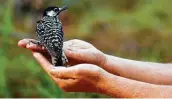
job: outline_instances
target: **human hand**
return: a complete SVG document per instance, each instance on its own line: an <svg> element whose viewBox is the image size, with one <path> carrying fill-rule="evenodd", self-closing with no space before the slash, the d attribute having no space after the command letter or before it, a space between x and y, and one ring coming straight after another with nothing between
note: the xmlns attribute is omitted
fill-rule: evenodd
<svg viewBox="0 0 172 99"><path fill-rule="evenodd" d="M106 85L105 80L107 78L108 74L106 71L99 67L95 65L89 64L81 64L70 67L54 67L42 54L37 52L33 52L33 55L35 58L40 64L43 68L50 76L61 89L67 92L90 92L101 93L101 90L105 87L102 87Z"/></svg>
<svg viewBox="0 0 172 99"><path fill-rule="evenodd" d="M75 40L71 40L64 42L64 49L66 54L69 59L69 61L71 65L75 65L81 63L87 63L94 64L99 66L103 66L104 62L105 64L106 58L103 52L100 51L91 44L87 42L81 40L73 39Z"/></svg>
<svg viewBox="0 0 172 99"><path fill-rule="evenodd" d="M75 39L73 40L71 40L64 42L64 49L65 53L69 60L68 66L69 65L74 65L82 63L88 63L97 65L103 68L104 64L106 61L106 57L103 52L102 52L97 49L92 45L84 41L79 40ZM20 41L19 41L18 45L21 47L27 48L33 51L33 50L36 51L43 53L44 53L44 57L45 55L48 60L50 58L45 48L43 47L37 46L34 44L28 42L33 39L24 39Z"/></svg>

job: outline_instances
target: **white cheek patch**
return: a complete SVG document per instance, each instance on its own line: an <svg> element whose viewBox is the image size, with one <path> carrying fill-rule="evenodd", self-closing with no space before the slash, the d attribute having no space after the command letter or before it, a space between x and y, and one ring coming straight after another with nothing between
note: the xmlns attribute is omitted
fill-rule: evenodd
<svg viewBox="0 0 172 99"><path fill-rule="evenodd" d="M46 13L48 14L46 15L51 16L56 16L56 13L54 11L50 11Z"/></svg>

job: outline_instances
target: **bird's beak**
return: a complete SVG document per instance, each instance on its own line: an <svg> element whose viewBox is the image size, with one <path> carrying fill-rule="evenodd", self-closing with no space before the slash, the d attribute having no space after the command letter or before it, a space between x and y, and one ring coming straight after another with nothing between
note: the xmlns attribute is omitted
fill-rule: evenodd
<svg viewBox="0 0 172 99"><path fill-rule="evenodd" d="M60 10L58 11L62 12L63 12L63 11L68 9L68 6L64 6L58 9Z"/></svg>

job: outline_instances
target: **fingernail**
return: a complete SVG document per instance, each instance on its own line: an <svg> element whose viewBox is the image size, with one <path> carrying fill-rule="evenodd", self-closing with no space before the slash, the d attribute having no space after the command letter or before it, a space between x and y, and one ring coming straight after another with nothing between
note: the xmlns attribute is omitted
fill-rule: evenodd
<svg viewBox="0 0 172 99"><path fill-rule="evenodd" d="M23 41L21 39L19 42L18 40L18 45L22 45L23 43Z"/></svg>

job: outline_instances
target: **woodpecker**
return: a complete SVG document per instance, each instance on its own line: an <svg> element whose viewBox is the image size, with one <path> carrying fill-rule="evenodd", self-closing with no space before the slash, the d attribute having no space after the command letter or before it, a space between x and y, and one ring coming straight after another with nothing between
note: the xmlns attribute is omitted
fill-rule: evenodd
<svg viewBox="0 0 172 99"><path fill-rule="evenodd" d="M38 41L31 41L32 43L36 43L38 45L44 46L47 50L51 56L52 64L55 66L65 66L65 65L68 61L68 60L63 50L63 37L64 33L62 29L62 24L59 18L60 13L69 8L66 6L61 7L52 6L54 7L49 7L44 10L43 15L41 20L37 21L36 32L38 39Z"/></svg>

